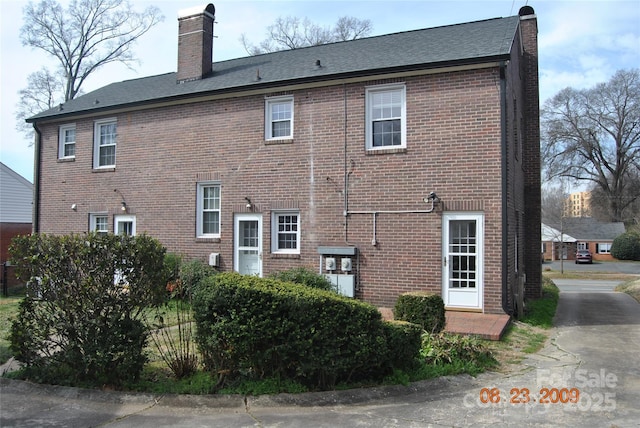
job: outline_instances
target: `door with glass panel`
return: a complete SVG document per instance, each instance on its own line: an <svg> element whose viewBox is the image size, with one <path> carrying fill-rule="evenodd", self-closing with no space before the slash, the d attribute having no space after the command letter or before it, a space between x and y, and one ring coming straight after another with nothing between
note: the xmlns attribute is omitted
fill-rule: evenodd
<svg viewBox="0 0 640 428"><path fill-rule="evenodd" d="M234 221L234 270L239 273L249 275L262 276L262 218L261 214L236 214Z"/></svg>
<svg viewBox="0 0 640 428"><path fill-rule="evenodd" d="M445 306L453 308L482 309L483 271L483 214L456 213L458 214L443 214L443 298Z"/></svg>

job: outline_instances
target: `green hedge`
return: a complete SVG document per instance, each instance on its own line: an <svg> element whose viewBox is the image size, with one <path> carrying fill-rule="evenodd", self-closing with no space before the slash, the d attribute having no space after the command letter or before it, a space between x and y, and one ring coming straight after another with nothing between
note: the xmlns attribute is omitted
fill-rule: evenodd
<svg viewBox="0 0 640 428"><path fill-rule="evenodd" d="M629 260L640 261L640 232L635 232L627 232L616 237L613 242L611 248L611 255L618 260Z"/></svg>
<svg viewBox="0 0 640 428"><path fill-rule="evenodd" d="M426 331L433 334L438 333L444 329L445 325L445 310L443 301L441 296L437 294L426 292L410 292L399 295L394 308L394 318L398 320L407 321L421 326Z"/></svg>
<svg viewBox="0 0 640 428"><path fill-rule="evenodd" d="M203 356L205 367L217 376L226 376L228 380L240 377L261 379L265 378L292 379L314 388L324 389L333 387L338 382L382 378L393 370L412 367L419 353L420 339L407 325L385 324L376 308L366 303L302 285L230 273L222 273L204 280L196 292L193 304L195 322L197 327L196 340Z"/></svg>

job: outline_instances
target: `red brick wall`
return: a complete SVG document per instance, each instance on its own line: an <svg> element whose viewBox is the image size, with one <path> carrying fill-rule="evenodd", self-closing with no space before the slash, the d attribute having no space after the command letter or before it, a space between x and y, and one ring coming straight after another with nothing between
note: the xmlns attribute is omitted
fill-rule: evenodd
<svg viewBox="0 0 640 428"><path fill-rule="evenodd" d="M109 212L109 228L113 228L113 214L119 214L123 194L130 214L136 214L137 233L149 233L174 252L205 261L210 252L221 253L221 270L233 269L233 212L247 212L245 196L255 204L254 211L263 213L263 273L304 265L318 270L318 246L356 245L359 250L359 296L377 305L392 306L399 292L420 289L441 292L442 210L483 212L485 225L485 312L502 313L502 223L500 77L497 67L480 70L444 73L396 80L373 81L292 91L295 102L294 140L284 143L266 144L264 138L264 94L117 114L118 128L117 165L115 170L92 172L93 119L76 120L76 159L71 162L57 162L57 124L42 125L41 232L57 234L86 231L90 212ZM373 156L364 150L365 86L393 82L407 83L407 150ZM199 240L195 237L197 181L219 180L222 186L222 222L220 239ZM300 257L270 255L270 210L288 207L301 209L302 245ZM373 215L355 214L344 219L344 192L345 160L349 179L349 210L416 210L430 207L422 201L433 190L443 201L432 214L378 214L376 225L377 245L373 247Z"/></svg>
<svg viewBox="0 0 640 428"><path fill-rule="evenodd" d="M9 247L13 238L19 235L29 235L32 231L32 223L0 223L0 264L2 264L10 259ZM6 275L8 288L21 284L15 276L15 266L8 266ZM0 281L4 282L4 271L0 267Z"/></svg>

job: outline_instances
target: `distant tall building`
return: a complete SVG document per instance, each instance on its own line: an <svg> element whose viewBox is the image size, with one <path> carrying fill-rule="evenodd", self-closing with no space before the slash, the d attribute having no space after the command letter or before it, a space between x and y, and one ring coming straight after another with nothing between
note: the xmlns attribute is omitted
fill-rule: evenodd
<svg viewBox="0 0 640 428"><path fill-rule="evenodd" d="M590 202L591 198L591 192L587 191L571 193L567 199L565 209L565 215L568 217L591 217L591 206Z"/></svg>

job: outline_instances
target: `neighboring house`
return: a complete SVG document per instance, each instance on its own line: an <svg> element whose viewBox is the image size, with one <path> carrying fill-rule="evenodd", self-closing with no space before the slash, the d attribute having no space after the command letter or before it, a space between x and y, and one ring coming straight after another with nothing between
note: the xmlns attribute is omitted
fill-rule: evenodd
<svg viewBox="0 0 640 428"><path fill-rule="evenodd" d="M328 274L346 293L379 306L392 307L400 293L418 289L441 294L448 309L498 314L514 313L514 290L526 277L525 294L537 297L541 292L540 242L540 170L537 20L532 7L521 8L520 15L387 35L212 63L214 7L210 5L179 13L178 72L114 83L30 118L37 133L35 231L57 234L86 231L149 234L160 240L170 251L209 262L222 270L261 275L304 265Z"/></svg>
<svg viewBox="0 0 640 428"><path fill-rule="evenodd" d="M582 249L586 249L590 250L594 261L607 261L616 260L610 253L612 243L615 238L625 232L625 227L623 222L601 222L593 218L587 217L580 218L563 218L562 230L567 234L575 238L575 243L568 252L567 259L574 260L576 250Z"/></svg>
<svg viewBox="0 0 640 428"><path fill-rule="evenodd" d="M563 230L559 230L542 223L541 228L542 252L542 260L560 260L561 258L565 260L571 258L575 258L576 246L577 240Z"/></svg>
<svg viewBox="0 0 640 428"><path fill-rule="evenodd" d="M0 162L0 262L2 266L0 277L2 284L2 289L5 293L7 288L17 284L17 280L14 275L13 269L9 264L9 247L12 239L18 235L30 234L32 230L33 184L4 164Z"/></svg>

